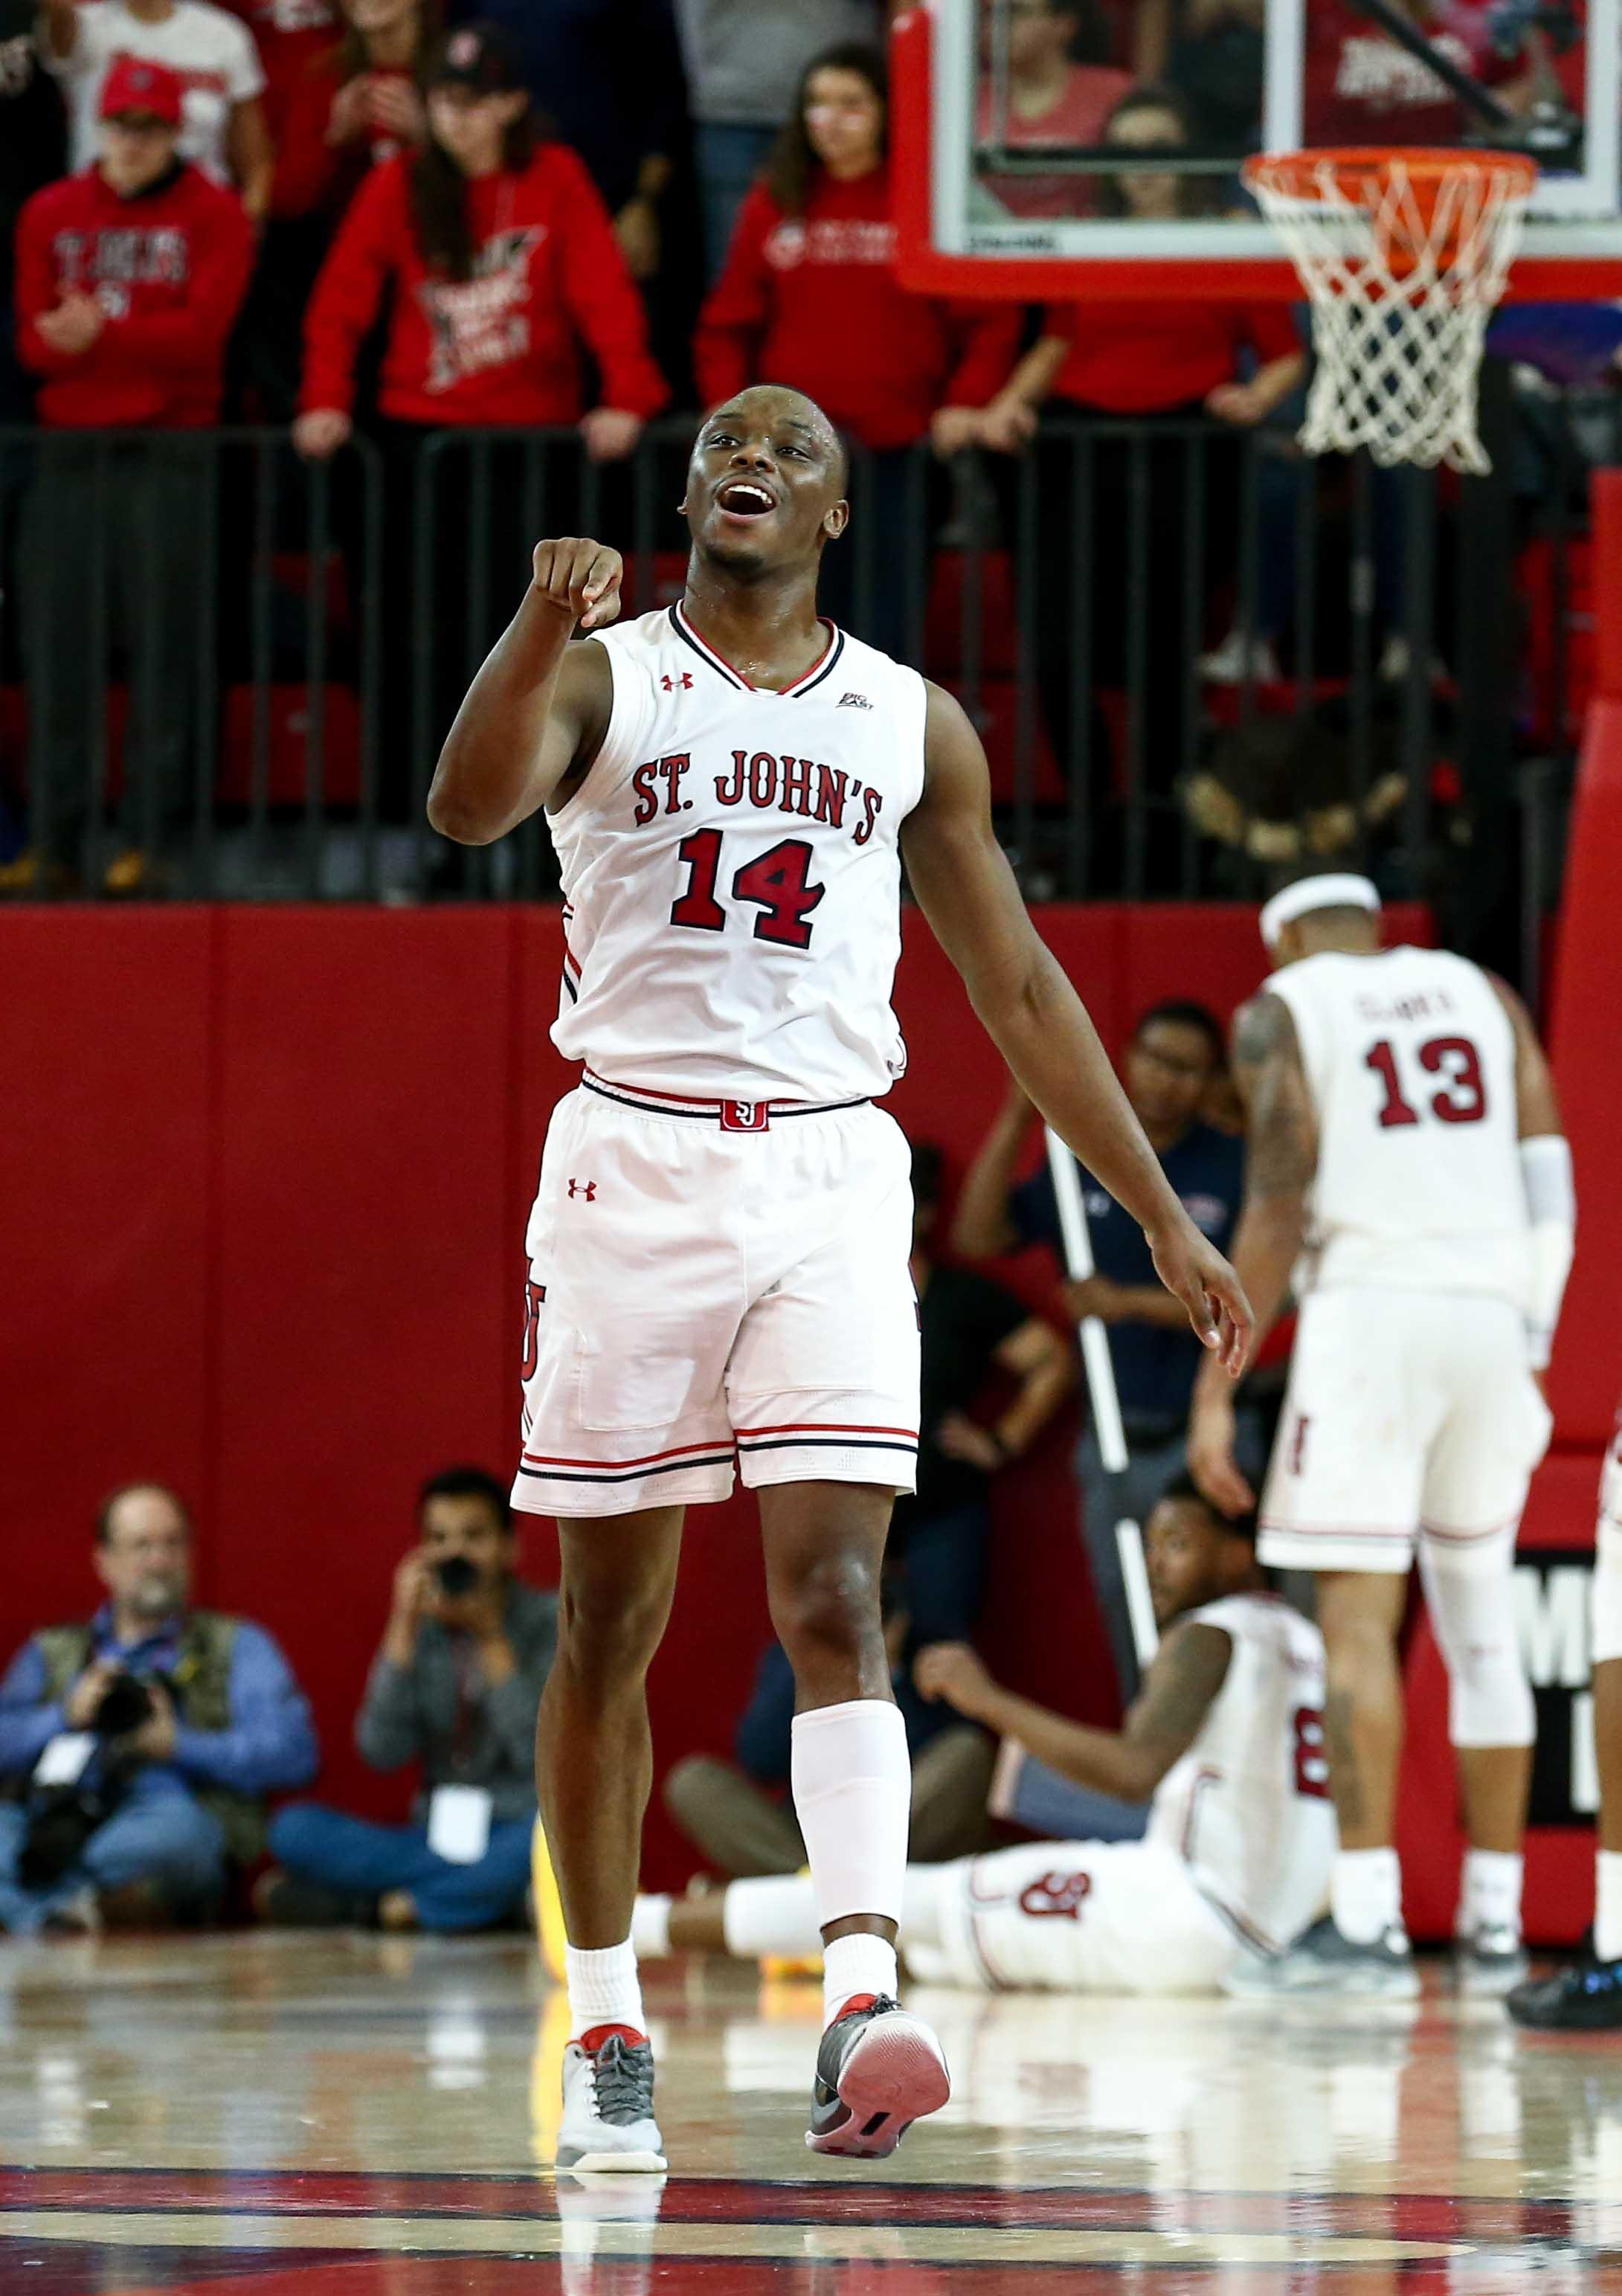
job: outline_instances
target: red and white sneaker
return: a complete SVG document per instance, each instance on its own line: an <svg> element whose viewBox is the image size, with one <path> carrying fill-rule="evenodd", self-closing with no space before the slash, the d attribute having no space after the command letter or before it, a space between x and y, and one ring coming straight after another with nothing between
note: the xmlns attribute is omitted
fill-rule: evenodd
<svg viewBox="0 0 1622 2296"><path fill-rule="evenodd" d="M668 2165L653 2111L654 2061L648 2038L621 2025L594 2028L566 2047L562 2064L563 2106L556 2148L556 2167L561 2171L664 2173Z"/></svg>
<svg viewBox="0 0 1622 2296"><path fill-rule="evenodd" d="M819 2153L878 2159L890 2155L913 2121L940 2109L950 2097L950 2080L943 2052L933 2032L890 1997L856 1996L826 2029L820 2046L807 2145Z"/></svg>

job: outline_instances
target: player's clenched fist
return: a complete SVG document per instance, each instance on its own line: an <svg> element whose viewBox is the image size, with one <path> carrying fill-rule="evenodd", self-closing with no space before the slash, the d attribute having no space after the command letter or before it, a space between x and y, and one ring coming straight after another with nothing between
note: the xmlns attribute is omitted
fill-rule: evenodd
<svg viewBox="0 0 1622 2296"><path fill-rule="evenodd" d="M548 604L568 612L579 627L588 631L613 622L619 611L623 562L619 553L590 538L565 537L540 542L534 550L534 588Z"/></svg>

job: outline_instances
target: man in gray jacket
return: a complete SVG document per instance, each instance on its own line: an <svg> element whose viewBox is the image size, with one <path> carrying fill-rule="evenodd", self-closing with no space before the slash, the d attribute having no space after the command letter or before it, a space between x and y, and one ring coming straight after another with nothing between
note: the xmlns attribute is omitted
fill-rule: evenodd
<svg viewBox="0 0 1622 2296"><path fill-rule="evenodd" d="M515 1577L516 1541L505 1488L479 1468L453 1467L428 1479L418 1495L420 1540L396 1570L390 1613L356 1722L356 1746L369 1767L387 1774L418 1760L422 1782L410 1825L386 1826L312 1803L287 1807L272 1821L269 1846L278 1866L257 1887L254 1901L262 1919L289 1926L376 1923L386 1928L466 1931L497 1925L520 1913L528 1882L535 1803L534 1743L537 1708L556 1643L556 1597Z"/></svg>

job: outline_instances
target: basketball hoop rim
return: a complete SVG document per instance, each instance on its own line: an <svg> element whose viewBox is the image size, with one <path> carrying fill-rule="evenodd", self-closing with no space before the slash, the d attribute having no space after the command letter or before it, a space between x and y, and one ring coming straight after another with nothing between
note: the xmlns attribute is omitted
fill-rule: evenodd
<svg viewBox="0 0 1622 2296"><path fill-rule="evenodd" d="M1312 147L1288 152L1252 155L1241 168L1241 181L1253 192L1306 203L1323 202L1333 193L1355 200L1362 195L1372 177L1389 183L1399 167L1416 193L1438 192L1444 184L1472 176L1496 180L1503 198L1529 198L1540 177L1536 162L1522 153L1426 147Z"/></svg>

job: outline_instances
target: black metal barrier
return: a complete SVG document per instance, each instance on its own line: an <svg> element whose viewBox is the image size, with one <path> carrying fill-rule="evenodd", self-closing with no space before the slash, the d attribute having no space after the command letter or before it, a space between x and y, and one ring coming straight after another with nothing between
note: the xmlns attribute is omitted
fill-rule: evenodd
<svg viewBox="0 0 1622 2296"><path fill-rule="evenodd" d="M1274 863L1306 857L1372 866L1389 889L1450 901L1479 942L1519 934L1518 971L1535 970L1540 915L1553 896L1580 703L1585 477L1594 462L1622 459L1616 398L1541 391L1490 369L1483 414L1497 469L1487 481L1304 459L1287 424L1242 431L1209 420L1053 420L1022 457L855 455L850 532L826 554L823 603L839 621L953 687L987 739L998 829L1032 897L1252 897ZM353 898L547 895L556 876L542 822L491 849L463 854L428 830L422 806L439 743L467 681L520 597L534 541L544 533L598 533L625 553L627 613L663 606L680 585L686 537L679 513L691 422L652 425L629 463L593 466L573 432L446 432L358 439L329 464L302 463L283 432L0 434L0 890Z"/></svg>

